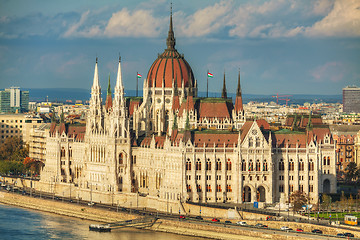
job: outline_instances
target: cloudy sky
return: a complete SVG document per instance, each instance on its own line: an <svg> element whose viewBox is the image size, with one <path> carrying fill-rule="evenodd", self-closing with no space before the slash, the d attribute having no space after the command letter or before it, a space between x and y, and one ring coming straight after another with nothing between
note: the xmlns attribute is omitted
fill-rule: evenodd
<svg viewBox="0 0 360 240"><path fill-rule="evenodd" d="M177 49L191 65L199 86L199 91L206 91L206 73L208 68L215 77L210 80L209 91L216 92L221 89L224 70L226 74L228 92L235 92L238 72L240 67L243 93L252 94L341 94L341 89L348 85L360 85L360 0L273 0L225 1L203 0L173 0L173 18ZM145 78L152 63L165 48L169 21L170 1L162 0L139 1L133 0L106 0L102 1L74 0L53 1L43 0L32 1L24 0L0 0L0 89L12 86L27 88L76 88L91 89L95 59L98 55L101 87L106 88L109 73L114 87L119 53L121 54L124 83L126 89L134 90L136 86L136 71L140 72Z"/></svg>

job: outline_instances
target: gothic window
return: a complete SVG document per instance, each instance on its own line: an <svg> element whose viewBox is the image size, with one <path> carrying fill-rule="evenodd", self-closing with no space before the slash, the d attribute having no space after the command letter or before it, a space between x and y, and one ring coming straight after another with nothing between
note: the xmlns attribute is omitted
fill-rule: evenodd
<svg viewBox="0 0 360 240"><path fill-rule="evenodd" d="M226 192L232 192L232 190L231 185L227 185L226 190Z"/></svg>
<svg viewBox="0 0 360 240"><path fill-rule="evenodd" d="M201 192L202 190L201 189L201 185L198 184L197 187L197 192Z"/></svg>
<svg viewBox="0 0 360 240"><path fill-rule="evenodd" d="M253 145L253 139L251 138L249 138L249 147L252 147Z"/></svg>
<svg viewBox="0 0 360 240"><path fill-rule="evenodd" d="M232 164L230 159L228 159L226 166L226 170L231 171L232 167Z"/></svg>
<svg viewBox="0 0 360 240"><path fill-rule="evenodd" d="M284 185L279 185L279 191L280 193L284 192Z"/></svg>
<svg viewBox="0 0 360 240"><path fill-rule="evenodd" d="M221 186L222 185L217 185L217 189L216 190L217 192L221 192L222 191Z"/></svg>
<svg viewBox="0 0 360 240"><path fill-rule="evenodd" d="M294 163L292 159L291 159L289 163L289 171L294 171Z"/></svg>
<svg viewBox="0 0 360 240"><path fill-rule="evenodd" d="M324 157L323 160L323 165L326 165L326 157Z"/></svg>
<svg viewBox="0 0 360 240"><path fill-rule="evenodd" d="M242 171L246 171L246 163L244 159L242 160L241 169Z"/></svg>
<svg viewBox="0 0 360 240"><path fill-rule="evenodd" d="M191 170L191 162L189 158L188 157L186 164L186 170L190 170L189 171Z"/></svg>
<svg viewBox="0 0 360 240"><path fill-rule="evenodd" d="M66 148L62 147L60 157L65 157L65 149Z"/></svg>
<svg viewBox="0 0 360 240"><path fill-rule="evenodd" d="M201 164L200 159L197 159L196 166L196 170L201 170Z"/></svg>
<svg viewBox="0 0 360 240"><path fill-rule="evenodd" d="M123 179L124 178L120 177L119 182L121 185L123 183Z"/></svg>
<svg viewBox="0 0 360 240"><path fill-rule="evenodd" d="M208 184L207 186L206 184L206 192L212 192L211 187L212 186Z"/></svg>
<svg viewBox="0 0 360 240"><path fill-rule="evenodd" d="M268 165L266 161L267 160L264 160L263 167L263 171L268 171Z"/></svg>
<svg viewBox="0 0 360 240"><path fill-rule="evenodd" d="M72 158L72 150L70 146L69 149L69 158Z"/></svg>
<svg viewBox="0 0 360 240"><path fill-rule="evenodd" d="M330 157L327 157L327 165L331 166L330 165Z"/></svg>
<svg viewBox="0 0 360 240"><path fill-rule="evenodd" d="M304 171L304 163L302 159L300 159L299 166L299 171Z"/></svg>
<svg viewBox="0 0 360 240"><path fill-rule="evenodd" d="M258 159L256 162L256 171L260 171L260 162Z"/></svg>
<svg viewBox="0 0 360 240"><path fill-rule="evenodd" d="M187 185L187 192L191 192L191 186L189 185Z"/></svg>
<svg viewBox="0 0 360 240"><path fill-rule="evenodd" d="M216 170L221 170L221 163L220 159L217 159L216 166Z"/></svg>
<svg viewBox="0 0 360 240"><path fill-rule="evenodd" d="M293 192L294 190L294 186L293 185L289 185L289 192Z"/></svg>
<svg viewBox="0 0 360 240"><path fill-rule="evenodd" d="M260 139L258 138L256 138L256 147L260 147Z"/></svg>
<svg viewBox="0 0 360 240"><path fill-rule="evenodd" d="M123 163L123 153L120 153L119 156L119 164L122 165Z"/></svg>
<svg viewBox="0 0 360 240"><path fill-rule="evenodd" d="M284 171L284 163L282 158L279 163L279 171Z"/></svg>
<svg viewBox="0 0 360 240"><path fill-rule="evenodd" d="M313 163L312 159L310 159L309 166L309 171L314 171L314 161Z"/></svg>
<svg viewBox="0 0 360 240"><path fill-rule="evenodd" d="M303 192L303 185L299 185L299 191L302 192Z"/></svg>
<svg viewBox="0 0 360 240"><path fill-rule="evenodd" d="M249 171L253 171L253 164L252 160L250 160L249 165Z"/></svg>
<svg viewBox="0 0 360 240"><path fill-rule="evenodd" d="M211 162L209 158L208 157L206 164L206 170L211 170Z"/></svg>
<svg viewBox="0 0 360 240"><path fill-rule="evenodd" d="M313 185L309 185L309 192L313 192Z"/></svg>

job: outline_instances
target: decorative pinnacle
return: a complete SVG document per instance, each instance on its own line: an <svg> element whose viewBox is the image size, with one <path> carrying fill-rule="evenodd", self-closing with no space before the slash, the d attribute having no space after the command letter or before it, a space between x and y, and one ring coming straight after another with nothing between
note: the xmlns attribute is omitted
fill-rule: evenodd
<svg viewBox="0 0 360 240"><path fill-rule="evenodd" d="M121 56L119 52L119 62L121 62Z"/></svg>
<svg viewBox="0 0 360 240"><path fill-rule="evenodd" d="M166 43L167 43L167 49L171 50L175 49L175 45L176 43L173 30L172 15L172 4L171 2L170 13L170 22L168 36Z"/></svg>
<svg viewBox="0 0 360 240"><path fill-rule="evenodd" d="M236 96L241 96L241 92L240 79L240 67L239 69L238 80L238 84L237 89Z"/></svg>

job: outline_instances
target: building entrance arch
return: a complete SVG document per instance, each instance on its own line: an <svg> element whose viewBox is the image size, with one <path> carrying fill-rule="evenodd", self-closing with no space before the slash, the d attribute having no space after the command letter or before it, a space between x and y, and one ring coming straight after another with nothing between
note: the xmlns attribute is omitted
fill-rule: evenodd
<svg viewBox="0 0 360 240"><path fill-rule="evenodd" d="M243 202L251 202L251 188L249 186L245 186L243 189Z"/></svg>

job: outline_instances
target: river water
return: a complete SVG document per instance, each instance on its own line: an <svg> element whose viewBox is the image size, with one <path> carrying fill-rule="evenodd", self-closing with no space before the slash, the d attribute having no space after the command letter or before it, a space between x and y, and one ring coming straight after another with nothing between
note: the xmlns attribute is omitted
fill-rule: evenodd
<svg viewBox="0 0 360 240"><path fill-rule="evenodd" d="M93 222L41 212L20 208L0 204L0 240L20 240L27 239L25 240L59 239L78 239L111 240L119 239L124 240L148 240L152 239L161 240L199 240L204 238L191 237L174 234L127 228L128 229L118 229L108 233L102 233L89 231L88 226Z"/></svg>

